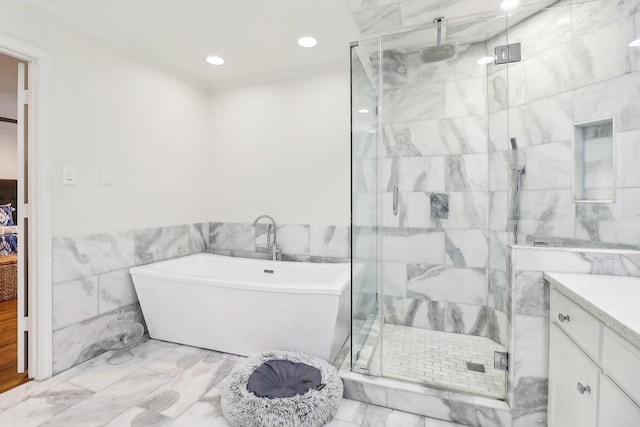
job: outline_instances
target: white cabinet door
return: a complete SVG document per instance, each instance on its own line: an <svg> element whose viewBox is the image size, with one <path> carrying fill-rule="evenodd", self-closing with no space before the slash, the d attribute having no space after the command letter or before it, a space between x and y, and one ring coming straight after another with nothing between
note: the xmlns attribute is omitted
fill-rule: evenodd
<svg viewBox="0 0 640 427"><path fill-rule="evenodd" d="M598 418L600 427L635 427L640 426L640 408L607 377L602 374L600 382L600 401L599 414Z"/></svg>
<svg viewBox="0 0 640 427"><path fill-rule="evenodd" d="M550 332L549 380L549 400L548 427L595 427L597 423L599 369L560 329L557 325L551 323Z"/></svg>

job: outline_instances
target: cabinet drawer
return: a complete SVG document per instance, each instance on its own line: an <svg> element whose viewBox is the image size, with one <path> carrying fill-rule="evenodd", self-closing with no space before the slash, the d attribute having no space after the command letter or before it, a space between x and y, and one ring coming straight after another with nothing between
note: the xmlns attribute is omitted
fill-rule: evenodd
<svg viewBox="0 0 640 427"><path fill-rule="evenodd" d="M603 375L600 380L599 413L598 419L599 421L599 426L614 427L619 427L640 426L640 408L608 378Z"/></svg>
<svg viewBox="0 0 640 427"><path fill-rule="evenodd" d="M549 427L596 427L597 417L597 404L600 374L600 370L562 331L555 323L550 326L549 379L549 390L548 423Z"/></svg>
<svg viewBox="0 0 640 427"><path fill-rule="evenodd" d="M607 328L604 332L603 337L602 359L601 366L605 374L614 380L618 386L634 400L636 404L640 404L640 352L616 334Z"/></svg>
<svg viewBox="0 0 640 427"><path fill-rule="evenodd" d="M550 301L550 318L551 322L556 324L564 331L595 361L599 362L599 354L601 331L602 326L601 322L576 304L555 290L552 290Z"/></svg>

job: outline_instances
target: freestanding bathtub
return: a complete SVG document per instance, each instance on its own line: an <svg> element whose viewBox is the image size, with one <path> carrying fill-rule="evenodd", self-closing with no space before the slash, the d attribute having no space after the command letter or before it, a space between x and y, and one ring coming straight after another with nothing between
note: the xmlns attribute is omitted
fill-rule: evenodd
<svg viewBox="0 0 640 427"><path fill-rule="evenodd" d="M332 362L350 333L350 293L351 276L349 264L329 264L258 260L206 254L197 254L129 269L151 338L242 355L250 355L266 350L286 350L306 352Z"/></svg>

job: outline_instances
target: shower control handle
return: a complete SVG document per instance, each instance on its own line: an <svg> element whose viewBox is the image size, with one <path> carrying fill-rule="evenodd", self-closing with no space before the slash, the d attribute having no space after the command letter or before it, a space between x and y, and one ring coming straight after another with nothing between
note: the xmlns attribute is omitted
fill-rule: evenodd
<svg viewBox="0 0 640 427"><path fill-rule="evenodd" d="M570 321L570 317L569 315L565 315L561 313L558 313L558 319L561 323L566 321Z"/></svg>
<svg viewBox="0 0 640 427"><path fill-rule="evenodd" d="M398 202L398 187L396 184L393 189L393 215L396 216L398 215L398 208L397 210Z"/></svg>

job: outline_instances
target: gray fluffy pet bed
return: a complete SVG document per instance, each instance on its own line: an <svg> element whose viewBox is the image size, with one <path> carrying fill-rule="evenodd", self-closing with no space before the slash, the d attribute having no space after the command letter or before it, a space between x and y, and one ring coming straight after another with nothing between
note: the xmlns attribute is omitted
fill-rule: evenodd
<svg viewBox="0 0 640 427"><path fill-rule="evenodd" d="M221 398L222 411L232 427L289 427L296 426L312 427L321 426L329 421L335 416L343 394L343 385L336 369L325 361L319 358L298 352L276 351L267 351L259 355L250 357L235 369L227 380L223 387ZM322 384L318 387L309 389L306 393L285 397L276 398L260 397L248 390L247 385L252 374L267 361L285 360L297 363L302 363L316 368L320 371Z"/></svg>

